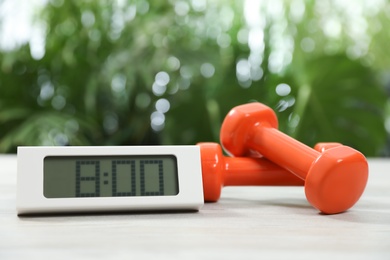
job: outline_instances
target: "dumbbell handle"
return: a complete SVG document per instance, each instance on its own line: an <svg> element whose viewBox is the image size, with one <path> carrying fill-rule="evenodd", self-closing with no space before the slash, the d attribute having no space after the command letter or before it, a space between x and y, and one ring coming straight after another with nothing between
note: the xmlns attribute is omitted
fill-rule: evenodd
<svg viewBox="0 0 390 260"><path fill-rule="evenodd" d="M278 167L266 159L262 158L253 158L237 157L233 158L229 157L225 157L224 166L225 164L223 186L270 186L301 185L305 184L299 179L282 168Z"/></svg>
<svg viewBox="0 0 390 260"><path fill-rule="evenodd" d="M205 201L210 201L214 202L218 200L220 196L222 187L227 186L303 186L305 182L288 171L264 158L234 157L235 158L223 156L220 145L213 143L199 143L200 149L202 168L203 188Z"/></svg>
<svg viewBox="0 0 390 260"><path fill-rule="evenodd" d="M260 152L266 158L278 165L283 165L284 168L290 171L299 177L305 180L306 175L314 161L319 157L320 153L308 146L294 139L280 131L264 124L260 124L253 127L251 130L248 138L246 138L247 142L247 147L252 150ZM280 153L285 154L289 156L280 156Z"/></svg>
<svg viewBox="0 0 390 260"><path fill-rule="evenodd" d="M302 185L305 183L287 172L282 168L278 169L275 168L276 165L264 158L260 159L256 158L238 157L224 157L225 166L224 177L224 186L267 186ZM313 151L320 153L331 148L341 146L342 144L334 142L335 143L317 143Z"/></svg>

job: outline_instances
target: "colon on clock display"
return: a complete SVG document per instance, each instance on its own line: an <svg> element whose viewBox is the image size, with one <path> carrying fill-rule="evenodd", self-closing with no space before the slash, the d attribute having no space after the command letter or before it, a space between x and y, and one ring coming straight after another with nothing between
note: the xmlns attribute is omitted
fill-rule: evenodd
<svg viewBox="0 0 390 260"><path fill-rule="evenodd" d="M49 198L91 197L109 197L132 196L158 196L177 195L178 191L177 168L176 157L167 155L165 156L122 156L118 157L108 156L91 157L85 156L80 157L62 156L52 156L44 158L44 197Z"/></svg>

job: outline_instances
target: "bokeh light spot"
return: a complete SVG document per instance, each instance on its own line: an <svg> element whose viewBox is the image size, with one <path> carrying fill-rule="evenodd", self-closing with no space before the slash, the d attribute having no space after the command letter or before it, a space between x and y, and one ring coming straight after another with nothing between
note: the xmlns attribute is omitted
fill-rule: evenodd
<svg viewBox="0 0 390 260"><path fill-rule="evenodd" d="M279 96L285 96L289 95L291 91L291 87L287 84L283 83L277 85L275 90L276 92Z"/></svg>

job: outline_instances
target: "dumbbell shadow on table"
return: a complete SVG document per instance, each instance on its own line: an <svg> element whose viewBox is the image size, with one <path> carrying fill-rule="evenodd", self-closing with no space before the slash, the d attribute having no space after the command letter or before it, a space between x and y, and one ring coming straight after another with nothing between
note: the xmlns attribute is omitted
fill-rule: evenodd
<svg viewBox="0 0 390 260"><path fill-rule="evenodd" d="M218 143L205 142L199 143L201 155L204 200L207 202L215 202L219 200L221 193L222 186L304 186L304 181L286 170L264 158L236 157L227 157L223 156L221 147ZM317 144L315 148L322 152L327 149L340 144L330 143Z"/></svg>
<svg viewBox="0 0 390 260"><path fill-rule="evenodd" d="M364 191L368 178L368 164L366 158L358 151L347 146L337 145L321 152L311 148L283 133L277 130L278 124L276 115L272 109L260 103L250 103L233 108L223 121L220 134L221 143L226 152L233 156L263 156L278 165L294 174L305 181L305 192L307 200L317 209L326 214L333 214L340 213L349 209L358 201Z"/></svg>

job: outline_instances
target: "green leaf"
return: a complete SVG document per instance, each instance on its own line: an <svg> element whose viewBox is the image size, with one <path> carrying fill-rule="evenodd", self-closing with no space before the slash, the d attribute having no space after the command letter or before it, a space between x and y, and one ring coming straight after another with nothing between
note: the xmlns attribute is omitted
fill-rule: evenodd
<svg viewBox="0 0 390 260"><path fill-rule="evenodd" d="M375 156L385 143L386 133L384 126L384 110L386 102L386 96L384 91L378 83L373 72L356 61L351 61L346 56L322 56L306 64L308 79L306 84L298 86L297 90L298 94L293 114L299 121L299 126L290 128L290 135L311 146L318 142L341 142L362 151L366 156Z"/></svg>

